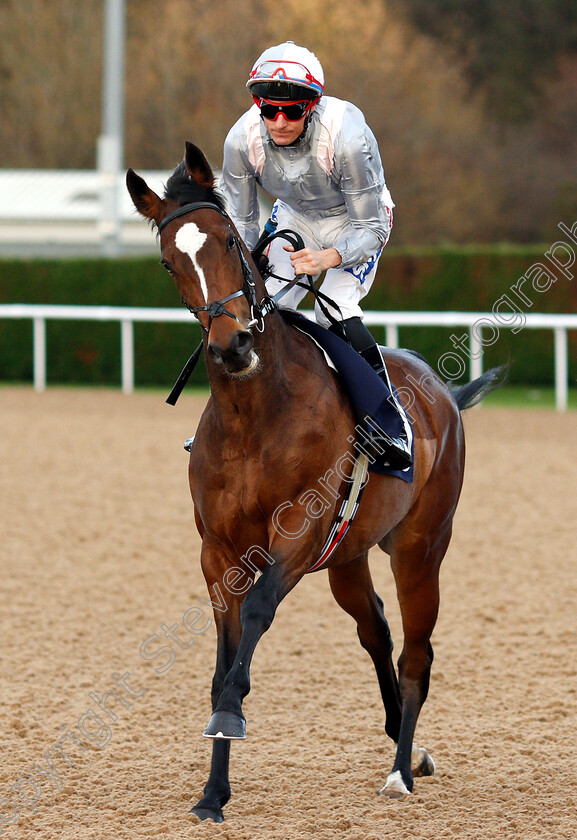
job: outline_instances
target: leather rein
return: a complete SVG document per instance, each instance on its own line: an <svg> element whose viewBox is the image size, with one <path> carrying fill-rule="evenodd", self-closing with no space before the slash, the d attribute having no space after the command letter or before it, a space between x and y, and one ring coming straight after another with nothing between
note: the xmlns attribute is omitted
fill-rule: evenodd
<svg viewBox="0 0 577 840"><path fill-rule="evenodd" d="M277 303L293 286L298 285L313 293L329 320L337 323L322 303L321 296L337 310L337 305L319 292L315 287L311 276L302 274L294 277L278 292L273 296L266 295L259 304L256 298L256 290L254 276L243 251L239 238L231 228L231 232L240 261L243 277L242 288L221 299L203 305L192 307L185 300L181 301L200 322L199 313L206 312L209 317L208 328L201 323L202 330L208 335L214 318L225 315L241 323L235 314L226 309L226 303L244 295L250 308L251 319L247 325L247 330L254 326L261 334L265 328L265 316L276 308ZM167 215L158 225L158 234L162 233L166 226L176 219L200 209L210 209L216 211L230 223L230 219L217 203L201 201L186 204ZM202 340L186 363L166 401L174 406L199 359L203 345ZM276 238L283 238L289 242L295 250L301 250L305 247L302 237L295 231L284 229L261 239L251 255L256 258L260 257L268 245Z"/></svg>

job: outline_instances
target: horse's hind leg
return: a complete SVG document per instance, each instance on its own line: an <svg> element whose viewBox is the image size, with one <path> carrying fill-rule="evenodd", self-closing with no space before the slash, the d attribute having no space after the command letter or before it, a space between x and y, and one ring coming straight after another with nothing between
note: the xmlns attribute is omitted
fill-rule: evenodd
<svg viewBox="0 0 577 840"><path fill-rule="evenodd" d="M427 696L433 655L430 639L437 619L439 603L439 568L450 540L451 528L448 523L432 545L421 539L411 545L405 533L404 538L391 539L391 563L395 577L404 633L404 643L398 664L402 715L395 761L391 772L381 793L396 799L413 790L413 775L431 775L434 771L434 764L426 751L414 748L413 740L418 717Z"/></svg>
<svg viewBox="0 0 577 840"><path fill-rule="evenodd" d="M394 743L398 742L401 722L401 702L398 682L392 659L393 646L388 624L383 611L383 602L375 592L368 564L368 555L367 554L346 565L329 569L329 580L334 597L338 604L355 619L360 643L369 654L374 664L386 714L385 730Z"/></svg>

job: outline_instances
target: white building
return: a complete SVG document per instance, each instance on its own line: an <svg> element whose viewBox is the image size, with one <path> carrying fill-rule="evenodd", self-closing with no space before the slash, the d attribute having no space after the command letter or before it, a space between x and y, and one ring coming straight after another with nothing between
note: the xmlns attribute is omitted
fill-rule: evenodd
<svg viewBox="0 0 577 840"><path fill-rule="evenodd" d="M102 177L97 171L81 170L20 170L0 169L0 257L98 255L102 253L104 239L110 232L110 222L103 222ZM125 185L123 176L118 186L120 199L120 228L119 245L121 255L158 253L156 236L151 227L135 210ZM153 190L162 195L171 171L138 171ZM262 213L266 213L268 208L264 207Z"/></svg>

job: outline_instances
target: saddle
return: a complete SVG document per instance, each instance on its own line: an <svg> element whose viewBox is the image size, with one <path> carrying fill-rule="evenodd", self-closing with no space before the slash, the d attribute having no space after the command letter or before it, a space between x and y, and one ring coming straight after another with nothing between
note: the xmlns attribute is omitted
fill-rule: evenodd
<svg viewBox="0 0 577 840"><path fill-rule="evenodd" d="M283 320L310 337L323 349L333 364L348 394L357 416L363 418L367 416L383 430L392 436L400 435L402 421L394 404L395 394L391 394L385 383L373 369L350 345L333 333L297 312L279 307L278 311ZM407 482L413 482L413 467L402 470L392 468L373 454L369 462L369 471L379 474L396 476Z"/></svg>

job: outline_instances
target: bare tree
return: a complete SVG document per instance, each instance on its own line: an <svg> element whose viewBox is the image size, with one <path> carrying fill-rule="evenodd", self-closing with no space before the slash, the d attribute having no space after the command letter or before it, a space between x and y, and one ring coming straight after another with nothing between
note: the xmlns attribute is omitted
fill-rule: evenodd
<svg viewBox="0 0 577 840"><path fill-rule="evenodd" d="M220 167L223 141L230 126L252 103L244 84L253 62L265 47L290 39L314 49L325 67L326 93L348 99L361 107L378 139L390 189L397 204L392 244L534 239L547 230L546 214L577 206L577 184L573 173L577 116L574 61L569 56L561 62L561 72L547 84L539 113L525 126L504 125L487 116L486 99L472 93L465 59L441 40L419 31L391 0L357 0L354 4L331 0L243 0L217 0L127 0L126 163L137 168L172 168L181 157L186 138L200 144L215 167ZM93 168L101 114L103 0L0 0L0 166Z"/></svg>
<svg viewBox="0 0 577 840"><path fill-rule="evenodd" d="M0 5L0 91L0 158L3 166L27 167L93 167L95 160L95 143L100 121L102 2L96 0L31 0L5 0Z"/></svg>

